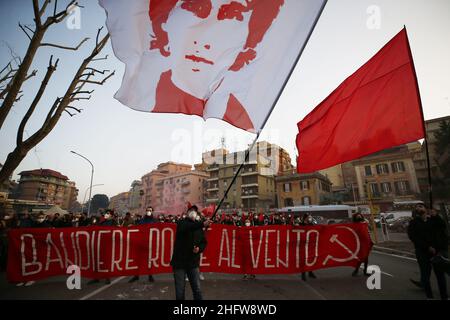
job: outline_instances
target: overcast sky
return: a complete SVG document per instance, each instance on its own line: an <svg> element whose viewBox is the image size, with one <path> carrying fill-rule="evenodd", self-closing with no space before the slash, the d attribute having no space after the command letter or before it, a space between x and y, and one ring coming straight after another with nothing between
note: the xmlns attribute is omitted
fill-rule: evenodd
<svg viewBox="0 0 450 320"><path fill-rule="evenodd" d="M267 123L260 139L276 143L289 151L294 164L296 155L295 138L297 131L296 124L345 79L364 63L406 25L413 53L423 104L425 120L450 115L450 0L329 0L310 40L283 94ZM40 168L49 168L61 172L77 183L80 192L78 200L82 201L90 180L90 166L86 161L70 153L72 149L88 157L95 165L94 184L104 184L93 189L93 193L103 193L111 196L129 189L131 183L156 167L159 162L175 161L193 164L201 161L201 152L221 146L220 137L225 136L226 147L232 151L243 149L247 143L251 142L254 136L219 120L211 119L206 122L197 117L182 115L145 113L134 111L122 105L113 98L113 93L119 88L124 67L114 56L109 43L103 54L109 54L109 60L96 65L103 68L116 70L116 76L103 86L97 87L90 102L77 104L84 112L71 118L66 114L48 137L31 151L15 172L13 178L17 180L19 171ZM92 47L97 28L105 24L105 13L95 0L79 0L85 8L81 10L79 29L69 28L65 22L51 31L45 40L65 45L75 45L85 37L93 38L77 52L45 48L40 48L33 67L39 70L38 76L26 83L22 100L15 105L0 133L0 162L3 163L14 147L17 127L31 101L44 74L50 52L60 59L58 69L51 81L49 87L27 129L30 136L40 125L56 95L62 95L82 59ZM9 47L22 57L29 41L18 26L19 22L32 26L33 13L31 0L6 1L2 0L0 4L0 50L2 67L10 60ZM58 1L61 10L66 1Z"/></svg>

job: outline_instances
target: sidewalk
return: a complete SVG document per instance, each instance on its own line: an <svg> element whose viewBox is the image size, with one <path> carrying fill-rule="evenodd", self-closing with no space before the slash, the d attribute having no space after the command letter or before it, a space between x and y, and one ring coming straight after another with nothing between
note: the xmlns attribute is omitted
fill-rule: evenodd
<svg viewBox="0 0 450 320"><path fill-rule="evenodd" d="M380 251L393 254L401 255L409 257L415 257L414 248L413 244L409 239L406 233L390 232L389 231L388 235L383 237L383 234L379 228L377 233L378 239L378 243L374 243L374 250Z"/></svg>
<svg viewBox="0 0 450 320"><path fill-rule="evenodd" d="M406 233L393 232L389 232L388 235L383 238L383 236L379 228L377 233L378 239L378 243L374 244L373 249L378 251L415 258L415 251L413 243L409 239ZM450 250L450 244L449 246L449 252Z"/></svg>

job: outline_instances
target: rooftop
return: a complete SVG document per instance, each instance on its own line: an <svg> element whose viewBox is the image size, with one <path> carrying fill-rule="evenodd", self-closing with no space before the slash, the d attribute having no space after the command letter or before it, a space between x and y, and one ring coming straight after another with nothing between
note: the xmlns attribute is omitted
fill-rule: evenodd
<svg viewBox="0 0 450 320"><path fill-rule="evenodd" d="M59 172L49 169L34 169L36 170L23 171L18 175L23 176L34 176L49 177L53 177L64 180L69 180L69 178Z"/></svg>

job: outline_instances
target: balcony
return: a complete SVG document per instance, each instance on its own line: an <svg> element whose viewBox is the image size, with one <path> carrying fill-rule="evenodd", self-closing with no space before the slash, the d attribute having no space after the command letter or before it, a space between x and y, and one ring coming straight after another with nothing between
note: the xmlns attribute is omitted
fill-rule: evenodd
<svg viewBox="0 0 450 320"><path fill-rule="evenodd" d="M218 181L219 178L217 177L213 177L206 179L207 182Z"/></svg>
<svg viewBox="0 0 450 320"><path fill-rule="evenodd" d="M219 201L219 199L217 198L210 198L206 199L206 202L209 203L214 203Z"/></svg>
<svg viewBox="0 0 450 320"><path fill-rule="evenodd" d="M254 167L244 168L244 169L241 174L241 176L247 176L254 175L258 175L258 170L256 166L252 166Z"/></svg>
<svg viewBox="0 0 450 320"><path fill-rule="evenodd" d="M182 186L186 186L190 184L190 181L188 180L184 180L186 181L182 181L181 184Z"/></svg>
<svg viewBox="0 0 450 320"><path fill-rule="evenodd" d="M205 190L208 192L218 191L220 189L217 187L212 187L214 188L209 188Z"/></svg>
<svg viewBox="0 0 450 320"><path fill-rule="evenodd" d="M247 195L241 196L241 199L258 199L259 197L258 195L254 194L252 195Z"/></svg>
<svg viewBox="0 0 450 320"><path fill-rule="evenodd" d="M258 187L258 183L249 183L247 184L243 184L242 183L241 188L252 187Z"/></svg>
<svg viewBox="0 0 450 320"><path fill-rule="evenodd" d="M208 172L215 171L219 170L219 165L217 164L213 164L215 165L211 165L206 168L207 173Z"/></svg>

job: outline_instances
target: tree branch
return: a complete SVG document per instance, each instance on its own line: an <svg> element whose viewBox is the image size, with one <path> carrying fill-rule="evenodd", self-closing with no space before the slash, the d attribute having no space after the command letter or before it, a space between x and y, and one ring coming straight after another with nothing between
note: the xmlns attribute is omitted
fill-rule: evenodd
<svg viewBox="0 0 450 320"><path fill-rule="evenodd" d="M67 109L72 109L78 112L78 113L82 113L80 112L84 109L79 109L72 106L67 106L66 109L69 108Z"/></svg>
<svg viewBox="0 0 450 320"><path fill-rule="evenodd" d="M26 35L31 42L32 38L26 31L23 26L19 23L19 26Z"/></svg>
<svg viewBox="0 0 450 320"><path fill-rule="evenodd" d="M63 10L58 13L56 13L57 7L57 0L55 0L55 4L53 14L52 16L48 17L43 27L46 28L55 23L58 23L64 20L64 19L69 13L68 9L74 5L79 7L77 1L73 0L67 5L65 10Z"/></svg>
<svg viewBox="0 0 450 320"><path fill-rule="evenodd" d="M80 80L79 82L83 83L87 83L99 85L103 85L107 80L115 74L115 71L114 71L102 80L101 81L85 80Z"/></svg>
<svg viewBox="0 0 450 320"><path fill-rule="evenodd" d="M42 96L45 90L52 75L56 69L59 61L59 59L57 59L54 65L52 61L53 59L53 54L50 58L49 64L46 73L38 91L30 106L22 120L19 126L16 142L16 145L19 146L22 144L23 139L23 135L25 127L29 119L34 111Z"/></svg>
<svg viewBox="0 0 450 320"><path fill-rule="evenodd" d="M41 17L40 13L38 0L33 0L34 19L35 20L36 28L37 29L41 27L41 21L40 17Z"/></svg>
<svg viewBox="0 0 450 320"><path fill-rule="evenodd" d="M64 110L64 112L68 113L70 117L73 117L75 115L71 113L67 110Z"/></svg>
<svg viewBox="0 0 450 320"><path fill-rule="evenodd" d="M41 9L39 11L39 16L41 17L44 13L48 4L50 3L50 0L45 0L43 5Z"/></svg>
<svg viewBox="0 0 450 320"><path fill-rule="evenodd" d="M75 51L79 49L83 43L90 39L89 38L85 38L75 47L70 47L58 45L50 43L43 43L39 46L48 46L62 49L69 50L73 50Z"/></svg>
<svg viewBox="0 0 450 320"><path fill-rule="evenodd" d="M93 73L97 72L98 73L105 74L106 72L110 72L110 70L106 69L102 71L100 71L97 69L89 67L88 67L84 70L89 70L93 72Z"/></svg>
<svg viewBox="0 0 450 320"><path fill-rule="evenodd" d="M105 57L93 59L91 60L94 61L107 60L108 56L107 54Z"/></svg>

